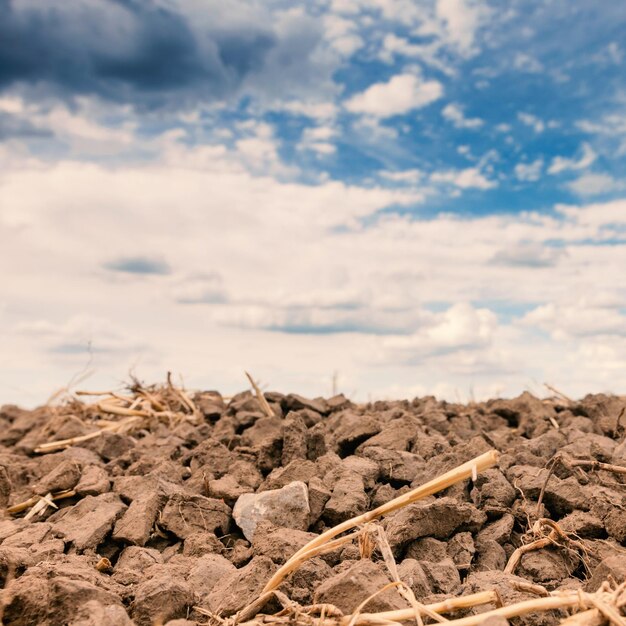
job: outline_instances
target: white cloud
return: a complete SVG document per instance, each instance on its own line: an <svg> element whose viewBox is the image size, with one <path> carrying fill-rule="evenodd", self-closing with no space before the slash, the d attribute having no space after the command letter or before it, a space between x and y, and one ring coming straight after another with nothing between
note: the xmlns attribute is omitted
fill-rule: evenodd
<svg viewBox="0 0 626 626"><path fill-rule="evenodd" d="M416 184L423 180L425 175L424 172L418 169L409 169L411 170L395 171L381 171L380 174L383 178L394 182L408 184Z"/></svg>
<svg viewBox="0 0 626 626"><path fill-rule="evenodd" d="M298 149L303 150L310 150L322 155L334 154L336 151L336 146L330 141L337 137L338 132L336 128L329 126L308 127L303 131L301 139L298 145Z"/></svg>
<svg viewBox="0 0 626 626"><path fill-rule="evenodd" d="M469 0L436 0L436 17L445 24L445 36L449 43L456 47L461 54L469 56L475 52L475 40L477 31L481 24L489 15L489 11L484 3L473 2Z"/></svg>
<svg viewBox="0 0 626 626"><path fill-rule="evenodd" d="M626 336L626 316L619 312L616 308L599 306L584 297L576 301L559 304L551 303L537 307L524 316L522 323L538 327L550 333L558 340L573 337L595 336L600 335Z"/></svg>
<svg viewBox="0 0 626 626"><path fill-rule="evenodd" d="M130 337L108 319L87 314L79 314L61 322L53 322L41 318L17 323L14 330L17 334L27 336L41 342L50 352L64 354L87 354L91 349L95 352L116 352L127 353L142 350L142 346L135 340Z"/></svg>
<svg viewBox="0 0 626 626"><path fill-rule="evenodd" d="M541 176L543 165L543 158L539 158L530 163L520 163L515 166L514 171L516 177L521 181L530 182L537 181Z"/></svg>
<svg viewBox="0 0 626 626"><path fill-rule="evenodd" d="M0 265L13 268L3 275L0 369L3 401L43 399L85 365L87 343L93 339L95 375L89 386L115 386L134 365L142 379L157 380L169 369L186 373L189 386L208 386L230 392L245 386L242 370L248 368L275 387L314 395L330 392L332 372L337 368L360 399L395 386L408 389L418 378L424 392L468 393L469 387L515 395L534 379L548 380L572 396L605 388L626 365L623 311L626 299L616 279L626 263L626 246L601 244L624 236L626 200L558 208L556 216L527 213L460 218L447 215L414 218L382 212L389 205L414 205L423 194L419 170L378 174L386 180L403 184L366 188L330 181L310 186L249 173L243 154L220 146L190 146L171 136L162 142L161 160L118 168L68 161L51 164L29 162L14 154L0 173L1 232ZM101 270L103 261L131 255L140 258L166 258L170 272L143 280L129 280ZM271 138L271 129L252 124L235 129L238 137ZM459 172L443 173L445 182L468 184L479 170L462 179ZM598 293L602 299L580 305L581 296ZM559 318L567 320L558 334ZM319 130L320 142L329 130Z"/></svg>
<svg viewBox="0 0 626 626"><path fill-rule="evenodd" d="M541 119L534 115L522 112L519 112L517 116L520 121L527 126L531 127L536 133L542 133L545 129L545 123Z"/></svg>
<svg viewBox="0 0 626 626"><path fill-rule="evenodd" d="M541 73L544 69L542 64L535 58L527 54L523 53L517 53L514 59L514 63L513 64L516 69L530 73Z"/></svg>
<svg viewBox="0 0 626 626"><path fill-rule="evenodd" d="M343 57L349 57L359 50L365 43L363 39L358 33L358 28L354 20L346 19L337 15L331 14L327 14L323 18L325 37L329 40L331 47Z"/></svg>
<svg viewBox="0 0 626 626"><path fill-rule="evenodd" d="M625 182L614 179L611 175L599 173L586 173L565 185L572 191L581 196L590 196L597 195L619 191L626 188Z"/></svg>
<svg viewBox="0 0 626 626"><path fill-rule="evenodd" d="M296 115L300 115L321 121L331 120L337 115L338 107L332 102L326 102L304 101L293 100L285 102L276 102L270 107L274 110L283 110Z"/></svg>
<svg viewBox="0 0 626 626"><path fill-rule="evenodd" d="M479 128L485 123L481 118L465 118L463 110L458 104L450 103L441 111L444 118L452 123L456 128L471 129Z"/></svg>
<svg viewBox="0 0 626 626"><path fill-rule="evenodd" d="M373 84L363 92L355 95L346 102L345 106L348 111L383 118L407 113L412 110L426 106L443 96L443 89L442 84L435 80L429 80L425 81L415 74L399 74L392 77L389 81Z"/></svg>
<svg viewBox="0 0 626 626"><path fill-rule="evenodd" d="M384 348L394 353L400 358L404 357L413 360L420 357L447 351L482 348L488 345L492 339L497 325L497 319L494 313L487 309L477 309L466 303L459 303L452 306L442 313L432 315L431 319L426 322L423 327L413 334L403 337L395 337L383 340Z"/></svg>
<svg viewBox="0 0 626 626"><path fill-rule="evenodd" d="M520 242L505 247L497 251L493 257L492 262L496 264L512 267L530 268L554 267L565 254L564 249L537 242Z"/></svg>
<svg viewBox="0 0 626 626"><path fill-rule="evenodd" d="M594 163L597 157L596 153L588 143L583 143L582 148L582 154L579 159L569 158L558 156L554 158L548 170L548 174L557 174L569 170L579 170L588 168L592 164Z"/></svg>
<svg viewBox="0 0 626 626"><path fill-rule="evenodd" d="M477 189L489 189L497 186L496 182L487 178L477 167L473 167L460 170L440 172L436 172L431 175L431 181L437 183L444 183L451 184L462 189L476 188Z"/></svg>

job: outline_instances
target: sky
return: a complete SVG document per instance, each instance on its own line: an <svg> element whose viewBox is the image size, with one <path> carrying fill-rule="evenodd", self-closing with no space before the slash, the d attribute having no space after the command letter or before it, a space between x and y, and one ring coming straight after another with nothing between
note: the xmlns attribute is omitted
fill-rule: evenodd
<svg viewBox="0 0 626 626"><path fill-rule="evenodd" d="M575 398L593 392L626 392L626 4L577 0L513 0L509 3L465 0L123 0L0 0L0 401L34 406L69 383L92 389L118 389L132 374L147 382L162 381L169 370L188 387L234 392L246 388L245 369L269 389L327 396L337 390L359 401L427 395L462 401L530 392L545 396L546 383Z"/></svg>

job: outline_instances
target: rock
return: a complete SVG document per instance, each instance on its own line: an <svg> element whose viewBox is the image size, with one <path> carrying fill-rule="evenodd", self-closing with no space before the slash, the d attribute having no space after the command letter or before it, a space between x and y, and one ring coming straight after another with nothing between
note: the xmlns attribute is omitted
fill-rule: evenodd
<svg viewBox="0 0 626 626"><path fill-rule="evenodd" d="M308 489L310 513L309 520L309 527L316 523L320 518L326 504L332 495L331 491L327 489L321 479L314 476L309 480Z"/></svg>
<svg viewBox="0 0 626 626"><path fill-rule="evenodd" d="M287 590L288 597L302 605L306 606L313 603L313 596L316 589L321 585L323 581L329 578L333 575L333 570L325 561L320 558L312 558L302 563L289 577L286 583L283 583Z"/></svg>
<svg viewBox="0 0 626 626"><path fill-rule="evenodd" d="M405 416L400 418L391 420L379 433L368 439L360 445L359 449L364 451L366 447L375 446L383 449L401 451L407 452L411 448L419 431L420 424L418 419L412 416Z"/></svg>
<svg viewBox="0 0 626 626"><path fill-rule="evenodd" d="M421 561L420 563L425 573L432 593L453 594L457 593L461 585L461 581L458 570L454 562L451 558L448 557L438 562Z"/></svg>
<svg viewBox="0 0 626 626"><path fill-rule="evenodd" d="M187 536L184 541L183 548L183 555L194 557L199 557L208 554L223 554L224 547L215 534L210 532L198 532Z"/></svg>
<svg viewBox="0 0 626 626"><path fill-rule="evenodd" d="M63 575L59 575L49 578L31 573L14 580L10 586L3 617L3 623L19 626L29 626L33 624L45 624L49 626L63 626L68 623L67 617L76 615L80 608L89 602L95 601L104 606L116 605L122 608L120 600L117 596L87 580L80 580Z"/></svg>
<svg viewBox="0 0 626 626"><path fill-rule="evenodd" d="M34 563L34 559L27 548L19 548L2 545L0 548L0 582L3 587L13 578L22 574L28 567Z"/></svg>
<svg viewBox="0 0 626 626"><path fill-rule="evenodd" d="M95 496L110 491L110 481L107 472L102 468L96 465L90 465L83 469L80 479L74 489L79 496L83 496L90 495Z"/></svg>
<svg viewBox="0 0 626 626"><path fill-rule="evenodd" d="M256 452L258 469L263 472L268 472L281 465L283 440L282 439L282 420L277 417L264 417L256 421L253 426L247 429L242 433L241 440L242 445L252 447Z"/></svg>
<svg viewBox="0 0 626 626"><path fill-rule="evenodd" d="M596 592L605 580L612 578L618 585L626 581L626 560L621 556L612 556L601 561L599 565L594 570L591 577L587 582L585 588L589 592Z"/></svg>
<svg viewBox="0 0 626 626"><path fill-rule="evenodd" d="M486 403L492 412L505 418L510 426L514 426L518 428L519 432L527 436L536 436L549 429L551 425L548 418L556 415L553 407L543 402L528 392L525 392L518 397L508 400L496 400Z"/></svg>
<svg viewBox="0 0 626 626"><path fill-rule="evenodd" d="M352 404L350 400L346 398L344 394L342 393L333 396L327 399L326 402L329 411L333 412L348 408Z"/></svg>
<svg viewBox="0 0 626 626"><path fill-rule="evenodd" d="M52 525L52 533L63 538L66 542L71 543L78 552L90 549L95 549L102 541L111 529L115 521L122 515L126 507L115 493L108 493L97 496L87 496L64 513L63 517Z"/></svg>
<svg viewBox="0 0 626 626"><path fill-rule="evenodd" d="M113 539L140 546L145 545L149 538L153 528L157 515L166 499L157 492L149 492L132 501L129 507L120 519L116 522L113 533Z"/></svg>
<svg viewBox="0 0 626 626"><path fill-rule="evenodd" d="M359 475L353 472L344 472L339 480L335 483L331 497L327 502L324 508L323 517L330 525L335 525L362 513L366 511L368 507L368 499L365 493L363 481Z"/></svg>
<svg viewBox="0 0 626 626"><path fill-rule="evenodd" d="M213 439L209 439L204 441L191 451L189 456L190 460L190 467L192 471L205 467L211 473L217 477L220 477L228 473L231 466L237 459L236 455L232 452L224 445Z"/></svg>
<svg viewBox="0 0 626 626"><path fill-rule="evenodd" d="M351 456L342 460L341 466L337 471L341 473L347 471L357 473L362 479L366 490L373 489L380 475L380 469L378 463L366 457Z"/></svg>
<svg viewBox="0 0 626 626"><path fill-rule="evenodd" d="M266 521L261 521L255 530L254 537L252 544L254 554L268 556L274 562L278 564L282 564L301 548L317 536L316 534L288 528L277 527Z"/></svg>
<svg viewBox="0 0 626 626"><path fill-rule="evenodd" d="M226 617L233 615L246 606L259 595L265 585L269 580L276 569L276 565L266 556L257 556L252 559L248 565L225 576L217 583L201 605L206 606L212 611Z"/></svg>
<svg viewBox="0 0 626 626"><path fill-rule="evenodd" d="M231 510L223 501L198 495L190 495L180 492L171 495L161 514L159 524L183 540L190 535L201 531L226 533L230 522Z"/></svg>
<svg viewBox="0 0 626 626"><path fill-rule="evenodd" d="M377 508L393 499L399 495L398 491L389 484L387 483L378 483L370 494L370 508L372 509Z"/></svg>
<svg viewBox="0 0 626 626"><path fill-rule="evenodd" d="M323 398L311 399L306 398L297 394L289 394L281 399L281 407L287 412L292 411L298 411L302 409L309 409L323 415L328 413L329 409L327 403Z"/></svg>
<svg viewBox="0 0 626 626"><path fill-rule="evenodd" d="M554 549L549 547L539 550L532 551L522 556L519 564L516 569L516 573L521 576L541 584L552 583L566 578L572 574L579 560L565 555L564 550Z"/></svg>
<svg viewBox="0 0 626 626"><path fill-rule="evenodd" d="M214 498L221 499L230 504L234 503L240 496L246 493L255 492L252 487L240 484L234 476L229 474L217 479L208 481L208 495Z"/></svg>
<svg viewBox="0 0 626 626"><path fill-rule="evenodd" d="M589 417L593 422L595 427L604 434L611 436L615 433L617 426L619 416L626 406L626 398L623 396L615 396L603 394L586 395L579 403L578 410ZM622 417L622 425L625 419Z"/></svg>
<svg viewBox="0 0 626 626"><path fill-rule="evenodd" d="M405 558L421 561L426 561L437 562L447 558L447 544L443 541L429 537L425 537L412 542L407 546Z"/></svg>
<svg viewBox="0 0 626 626"><path fill-rule="evenodd" d="M507 555L503 547L497 542L491 539L485 539L476 544L477 551L475 557L475 564L473 568L476 571L490 571L503 570L507 563Z"/></svg>
<svg viewBox="0 0 626 626"><path fill-rule="evenodd" d="M133 621L139 626L152 626L156 623L172 619L186 616L188 611L194 605L194 596L190 586L183 581L174 580L166 576L159 576L142 583L137 587L131 611Z"/></svg>
<svg viewBox="0 0 626 626"><path fill-rule="evenodd" d="M83 444L86 447L96 453L106 462L116 459L125 455L134 447L134 440L128 435L112 432L104 431L100 436Z"/></svg>
<svg viewBox="0 0 626 626"><path fill-rule="evenodd" d="M610 511L604 518L603 523L609 536L622 544L626 539L626 511L623 507L619 509L615 508Z"/></svg>
<svg viewBox="0 0 626 626"><path fill-rule="evenodd" d="M462 532L453 536L447 544L447 552L454 562L457 568L461 570L469 569L471 565L476 549L472 535L468 532Z"/></svg>
<svg viewBox="0 0 626 626"><path fill-rule="evenodd" d="M363 601L377 592L390 581L381 564L376 564L369 560L361 560L342 572L325 581L319 586L314 595L314 603L326 603L334 605L347 615L353 612ZM406 608L407 604L401 597L395 589L391 589L377 595L363 608L363 612L378 612Z"/></svg>
<svg viewBox="0 0 626 626"><path fill-rule="evenodd" d="M236 568L231 562L224 557L218 554L207 554L197 559L195 564L189 572L187 582L194 593L197 602L202 602L221 579L235 572Z"/></svg>
<svg viewBox="0 0 626 626"><path fill-rule="evenodd" d="M4 520L0 520L0 543L4 541L8 537L20 531L24 524L23 520L6 519Z"/></svg>
<svg viewBox="0 0 626 626"><path fill-rule="evenodd" d="M501 544L509 541L515 522L514 516L509 513L507 513L497 520L487 525L477 533L476 540L476 544L486 541L491 540Z"/></svg>
<svg viewBox="0 0 626 626"><path fill-rule="evenodd" d="M410 452L385 449L381 447L368 445L362 452L363 456L377 462L379 467L381 478L394 484L409 484L414 480L416 475L424 468L425 462L423 458Z"/></svg>
<svg viewBox="0 0 626 626"><path fill-rule="evenodd" d="M546 485L548 474L548 470L524 465L512 466L507 472L508 479L517 484L518 488L522 490L527 497L537 499L544 485L546 486L543 501L548 509L560 517L577 509L582 510L589 510L589 501L575 477L571 476L563 480L553 474L549 478Z"/></svg>
<svg viewBox="0 0 626 626"><path fill-rule="evenodd" d="M308 446L307 427L303 418L297 414L291 412L283 423L282 437L283 441L281 465L285 466L294 461L303 460L307 459Z"/></svg>
<svg viewBox="0 0 626 626"><path fill-rule="evenodd" d="M216 391L205 391L194 395L193 400L198 409L199 409L207 420L212 421L217 421L226 410L226 406L220 393Z"/></svg>
<svg viewBox="0 0 626 626"><path fill-rule="evenodd" d="M247 564L253 558L253 551L248 541L244 539L236 539L233 545L229 545L224 554L231 562L235 567L240 568Z"/></svg>
<svg viewBox="0 0 626 626"><path fill-rule="evenodd" d="M412 558L405 558L398 566L398 574L400 579L411 588L418 601L422 598L424 598L432 593L430 581L422 565L419 561Z"/></svg>
<svg viewBox="0 0 626 626"><path fill-rule="evenodd" d="M138 584L151 577L152 568L156 565L162 565L164 562L162 554L153 548L146 548L135 546L130 546L122 550L117 562L113 568L113 572L111 577L115 582L128 587Z"/></svg>
<svg viewBox="0 0 626 626"><path fill-rule="evenodd" d="M345 456L353 451L359 444L380 432L381 428L379 418L367 415L360 415L348 410L341 413L333 417L333 422L337 424L333 434L333 440L336 446L336 451Z"/></svg>
<svg viewBox="0 0 626 626"><path fill-rule="evenodd" d="M601 537L604 533L604 526L601 520L595 515L589 512L576 510L564 517L559 521L559 525L564 532L569 533L573 533L580 537L590 538L597 537Z"/></svg>
<svg viewBox="0 0 626 626"><path fill-rule="evenodd" d="M68 460L62 462L33 486L34 493L40 495L44 495L48 493L69 490L73 489L80 480L81 474L79 465L75 462Z"/></svg>
<svg viewBox="0 0 626 626"><path fill-rule="evenodd" d="M322 456L328 452L328 447L326 441L326 431L325 424L319 423L310 428L307 434L307 458L310 460L315 460Z"/></svg>
<svg viewBox="0 0 626 626"><path fill-rule="evenodd" d="M497 469L488 469L479 474L474 484L471 494L472 500L475 505L486 511L500 511L511 506L517 495L514 488L509 482L501 471Z"/></svg>
<svg viewBox="0 0 626 626"><path fill-rule="evenodd" d="M52 524L45 522L39 522L30 524L17 533L13 534L4 540L3 547L29 548L34 544L41 544L48 536L49 538L52 528Z"/></svg>
<svg viewBox="0 0 626 626"><path fill-rule="evenodd" d="M317 465L311 461L300 461L296 460L283 467L274 469L267 477L260 487L261 491L275 490L283 487L295 481L307 483L313 477L317 475L318 469Z"/></svg>
<svg viewBox="0 0 626 626"><path fill-rule="evenodd" d="M499 571L477 571L469 574L463 586L463 595L496 589L502 600L504 606L527 600L536 600L537 596L529 592L524 592L515 587L515 583L527 584L526 579ZM522 626L555 626L563 619L553 612L537 612L515 617L515 623ZM486 610L480 607L479 611Z"/></svg>
<svg viewBox="0 0 626 626"><path fill-rule="evenodd" d="M241 494L253 492L260 486L263 481L263 477L254 464L243 460L238 460L233 463L230 468L228 473L217 480L209 477L207 481L205 470L202 471L202 483L203 487L207 486L207 493L203 494L212 497L225 500L229 506L233 504Z"/></svg>
<svg viewBox="0 0 626 626"><path fill-rule="evenodd" d="M68 624L68 626L135 626L122 606L116 604L106 605L97 600L91 600L79 607L72 620Z"/></svg>
<svg viewBox="0 0 626 626"><path fill-rule="evenodd" d="M263 520L271 522L276 525L305 531L308 527L310 511L307 486L303 482L295 481L280 489L252 494L243 494L237 501L233 510L233 517L247 539L252 542L257 524Z"/></svg>
<svg viewBox="0 0 626 626"><path fill-rule="evenodd" d="M428 536L443 539L448 538L453 532L462 530L475 531L480 529L486 520L486 515L471 504L445 497L429 502L421 502L410 505L402 509L386 520L386 530L391 547L404 545L419 538Z"/></svg>
<svg viewBox="0 0 626 626"><path fill-rule="evenodd" d="M11 494L12 486L6 467L0 464L0 509L4 509L8 506Z"/></svg>

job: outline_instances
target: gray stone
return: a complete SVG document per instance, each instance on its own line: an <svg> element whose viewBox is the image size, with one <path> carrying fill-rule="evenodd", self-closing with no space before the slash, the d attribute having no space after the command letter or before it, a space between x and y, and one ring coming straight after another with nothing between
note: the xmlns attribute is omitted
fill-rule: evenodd
<svg viewBox="0 0 626 626"><path fill-rule="evenodd" d="M271 521L274 525L301 530L307 530L310 512L307 485L297 480L280 489L252 494L245 494L239 497L233 509L233 517L247 539L252 542L257 525L261 521Z"/></svg>

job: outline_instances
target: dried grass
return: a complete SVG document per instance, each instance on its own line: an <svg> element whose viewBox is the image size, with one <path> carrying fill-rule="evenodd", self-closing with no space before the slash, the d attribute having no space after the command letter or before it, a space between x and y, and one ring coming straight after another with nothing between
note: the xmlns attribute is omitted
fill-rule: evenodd
<svg viewBox="0 0 626 626"><path fill-rule="evenodd" d="M418 626L423 626L424 615L436 622L445 622L446 626L478 626L488 617L499 616L509 619L534 613L559 610L575 612L562 620L562 626L600 626L607 621L616 626L626 626L626 620L622 615L622 609L626 603L626 584L617 587L606 581L596 593L586 593L579 590L549 593L544 587L531 583L515 583L518 590L533 594L537 597L503 607L498 590L491 590L448 599L439 603L425 605L419 602L410 588L400 580L396 563L382 527L372 521L468 478L475 478L477 473L495 465L499 454L492 450L393 500L369 512L346 521L324 532L295 553L271 578L258 598L232 618L226 619L213 615L211 621L222 626L260 626L264 624L291 626L399 626L413 619ZM392 580L367 598L349 615L343 615L339 609L331 605L316 605L305 607L289 605L282 601L283 610L274 615L258 614L271 597L276 597L278 585L305 561L355 539L359 541L360 558L370 558L376 547L380 553ZM568 535L553 521L542 518L533 525L529 533L531 541L516 550L507 564L505 572L513 572L523 553L549 545L556 545L574 552L584 562L585 553L584 546L574 538ZM397 589L411 608L374 613L363 612L369 602L378 595L390 589ZM440 614L487 604L496 605L491 610L451 620L443 618ZM199 613L211 615L200 608ZM337 537L348 530L353 532Z"/></svg>

